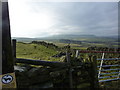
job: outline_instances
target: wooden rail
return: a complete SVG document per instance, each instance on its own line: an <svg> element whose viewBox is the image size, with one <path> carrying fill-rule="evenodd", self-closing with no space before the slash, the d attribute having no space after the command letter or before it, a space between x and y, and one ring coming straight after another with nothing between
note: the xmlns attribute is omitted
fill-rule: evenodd
<svg viewBox="0 0 120 90"><path fill-rule="evenodd" d="M116 64L118 65L102 65L102 67L107 67L116 66L120 66L120 65ZM96 66L99 67L101 66Z"/></svg>
<svg viewBox="0 0 120 90"><path fill-rule="evenodd" d="M102 70L97 70L100 71L111 71L120 70L120 69L106 69Z"/></svg>
<svg viewBox="0 0 120 90"><path fill-rule="evenodd" d="M119 72L113 72L111 73L102 73L99 75L103 75L114 74L119 74Z"/></svg>
<svg viewBox="0 0 120 90"><path fill-rule="evenodd" d="M108 78L114 77L118 77L118 75L112 75L114 76L109 76L99 77L99 79Z"/></svg>
<svg viewBox="0 0 120 90"><path fill-rule="evenodd" d="M38 60L26 59L21 58L17 58L16 61L16 63L22 63L36 65L40 65L44 66L57 67L68 67L69 66L68 63L59 62L51 61Z"/></svg>
<svg viewBox="0 0 120 90"><path fill-rule="evenodd" d="M105 82L109 81L120 80L120 78L117 78L113 79L101 80L98 82Z"/></svg>
<svg viewBox="0 0 120 90"><path fill-rule="evenodd" d="M96 59L99 60L120 60L120 58L106 58L108 59L105 58L103 59Z"/></svg>

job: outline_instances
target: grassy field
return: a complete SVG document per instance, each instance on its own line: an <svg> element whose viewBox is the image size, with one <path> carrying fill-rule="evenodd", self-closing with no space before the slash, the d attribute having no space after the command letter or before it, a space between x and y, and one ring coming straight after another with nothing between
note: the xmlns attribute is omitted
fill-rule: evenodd
<svg viewBox="0 0 120 90"><path fill-rule="evenodd" d="M51 60L49 61L59 60L59 58L54 58L50 56L52 56L60 52L54 49L47 48L44 46L43 45L31 44L17 43L17 47L16 52L17 58L25 58L30 59L45 60L49 60L47 61Z"/></svg>

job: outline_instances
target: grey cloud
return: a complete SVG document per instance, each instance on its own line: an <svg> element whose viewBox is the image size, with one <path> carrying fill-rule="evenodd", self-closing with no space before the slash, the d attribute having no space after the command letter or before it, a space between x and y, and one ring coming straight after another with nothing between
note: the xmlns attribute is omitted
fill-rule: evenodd
<svg viewBox="0 0 120 90"><path fill-rule="evenodd" d="M116 2L84 2L67 2L62 3L58 2L57 3L53 2L55 3L31 3L29 4L36 8L32 11L36 10L36 12L39 12L41 7L45 9L46 10L50 10L56 13L58 22L59 22L56 27L57 28L59 28L58 31L61 30L62 30L62 33L66 32L71 33L84 33L88 34L91 33L96 35L100 35L99 34L97 34L101 32L101 36L103 32L104 33L107 35L117 34L118 18L118 3ZM76 29L75 28L71 28L71 29L66 27L66 28L63 26L67 26L80 27ZM83 31L78 31L81 29L83 29Z"/></svg>

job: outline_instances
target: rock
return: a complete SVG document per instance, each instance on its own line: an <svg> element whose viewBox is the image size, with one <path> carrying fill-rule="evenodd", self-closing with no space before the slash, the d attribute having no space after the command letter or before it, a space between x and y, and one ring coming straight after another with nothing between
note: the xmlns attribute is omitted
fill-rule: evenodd
<svg viewBox="0 0 120 90"><path fill-rule="evenodd" d="M30 77L34 77L42 75L49 75L50 71L46 68L40 68L42 67L38 68L33 68L27 72L29 78Z"/></svg>
<svg viewBox="0 0 120 90"><path fill-rule="evenodd" d="M39 83L44 83L48 81L51 81L51 79L50 75L40 75L42 76L38 76L29 78L30 82L29 80L30 85L41 84Z"/></svg>
<svg viewBox="0 0 120 90"><path fill-rule="evenodd" d="M23 72L26 71L26 67L16 66L14 66L14 70L19 72Z"/></svg>
<svg viewBox="0 0 120 90"><path fill-rule="evenodd" d="M61 63L62 61L63 63L66 58L66 56L62 56L60 59Z"/></svg>
<svg viewBox="0 0 120 90"><path fill-rule="evenodd" d="M61 57L66 55L66 53L62 52L60 52L60 53L53 56L51 57Z"/></svg>
<svg viewBox="0 0 120 90"><path fill-rule="evenodd" d="M38 89L39 90L39 88L53 88L53 83L51 82L44 82L46 83L35 85L33 85L29 87L31 89L29 90L33 90L34 87L36 89L34 90Z"/></svg>
<svg viewBox="0 0 120 90"><path fill-rule="evenodd" d="M38 72L38 68L34 68L30 69L27 73L28 77L34 77L38 75L37 70Z"/></svg>

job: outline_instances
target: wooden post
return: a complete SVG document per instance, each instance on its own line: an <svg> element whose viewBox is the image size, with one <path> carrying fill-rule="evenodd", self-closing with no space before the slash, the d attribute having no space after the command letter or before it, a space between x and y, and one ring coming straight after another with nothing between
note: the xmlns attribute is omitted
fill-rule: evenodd
<svg viewBox="0 0 120 90"><path fill-rule="evenodd" d="M100 65L98 76L99 79L100 76L102 67L103 61L105 54L106 53L103 53L102 58Z"/></svg>
<svg viewBox="0 0 120 90"><path fill-rule="evenodd" d="M10 25L9 19L9 15L8 2L2 2L2 75L0 83L2 80L2 88L16 88L16 83L14 69L14 62L13 53L11 41ZM7 82L6 80L7 78Z"/></svg>
<svg viewBox="0 0 120 90"><path fill-rule="evenodd" d="M93 90L97 88L99 88L98 76L97 65L97 60L96 56L92 56L94 57L91 57L91 62L92 60L91 65L91 73L90 71L91 75L90 74L91 78L91 82L90 80L91 86L91 90Z"/></svg>
<svg viewBox="0 0 120 90"><path fill-rule="evenodd" d="M79 53L77 49L76 51L76 56L75 57L77 58Z"/></svg>
<svg viewBox="0 0 120 90"><path fill-rule="evenodd" d="M72 75L72 71L70 58L70 46L68 44L66 54L67 62L69 65L69 78L70 88L73 88L73 84Z"/></svg>
<svg viewBox="0 0 120 90"><path fill-rule="evenodd" d="M2 74L9 73L13 72L14 71L13 64L14 60L13 62L13 55L11 41L10 27L9 20L8 5L8 3L7 2L3 2L2 5L2 11L3 9L2 14L2 53L3 59L2 57L3 63L2 61L3 65L3 70Z"/></svg>
<svg viewBox="0 0 120 90"><path fill-rule="evenodd" d="M72 75L72 70L70 60L70 55L68 51L66 52L67 60L67 61L70 67L69 68L69 78L70 88L73 88L73 84Z"/></svg>
<svg viewBox="0 0 120 90"><path fill-rule="evenodd" d="M16 39L14 39L12 40L13 46L13 53L15 60L16 58Z"/></svg>

